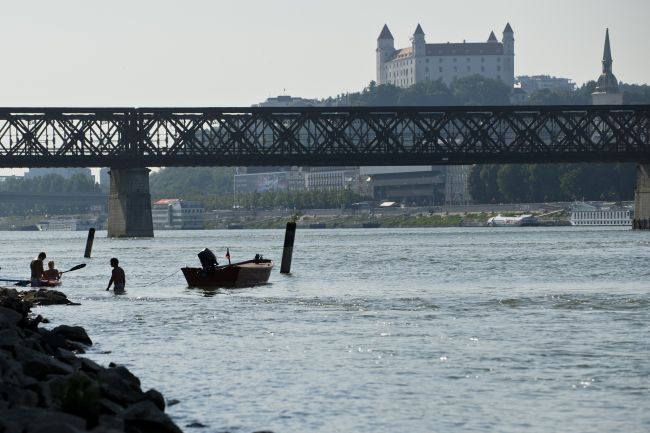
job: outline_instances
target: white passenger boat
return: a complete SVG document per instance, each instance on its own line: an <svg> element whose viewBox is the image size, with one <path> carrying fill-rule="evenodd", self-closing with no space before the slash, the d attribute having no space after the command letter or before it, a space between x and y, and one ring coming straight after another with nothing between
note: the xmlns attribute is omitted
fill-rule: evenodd
<svg viewBox="0 0 650 433"><path fill-rule="evenodd" d="M575 226L632 226L633 212L631 207L613 203L595 203L577 202L572 205L570 223Z"/></svg>

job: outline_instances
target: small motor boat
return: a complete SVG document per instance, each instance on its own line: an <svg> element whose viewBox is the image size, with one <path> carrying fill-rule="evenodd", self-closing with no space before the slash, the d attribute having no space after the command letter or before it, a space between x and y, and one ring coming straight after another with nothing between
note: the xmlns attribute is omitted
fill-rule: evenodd
<svg viewBox="0 0 650 433"><path fill-rule="evenodd" d="M274 265L274 261L268 259L264 259L261 255L256 255L254 259L225 265L218 265L216 258L212 252L206 248L198 254L202 267L185 267L181 268L189 287L241 287L257 285L267 283Z"/></svg>

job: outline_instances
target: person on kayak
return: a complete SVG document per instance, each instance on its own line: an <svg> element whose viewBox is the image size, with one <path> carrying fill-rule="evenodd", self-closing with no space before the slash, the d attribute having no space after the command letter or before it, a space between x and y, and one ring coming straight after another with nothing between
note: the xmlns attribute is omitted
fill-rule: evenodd
<svg viewBox="0 0 650 433"><path fill-rule="evenodd" d="M106 291L110 289L111 285L114 284L114 291L116 292L120 291L124 291L125 287L125 274L123 269L119 265L119 260L116 258L110 258L110 264L113 268L110 281L109 282Z"/></svg>
<svg viewBox="0 0 650 433"><path fill-rule="evenodd" d="M61 275L62 273L56 269L54 267L54 261L49 261L48 264L48 270L44 271L43 274L43 279L49 281L60 280Z"/></svg>
<svg viewBox="0 0 650 433"><path fill-rule="evenodd" d="M41 286L41 278L43 277L44 269L43 265L43 261L46 257L46 252L40 252L36 258L30 262L31 277L30 278L31 286L36 287Z"/></svg>

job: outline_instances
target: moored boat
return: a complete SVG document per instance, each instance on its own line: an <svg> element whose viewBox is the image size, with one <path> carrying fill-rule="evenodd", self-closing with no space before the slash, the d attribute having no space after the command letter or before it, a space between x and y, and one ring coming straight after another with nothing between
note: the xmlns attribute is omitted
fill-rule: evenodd
<svg viewBox="0 0 650 433"><path fill-rule="evenodd" d="M184 276L187 282L189 287L239 287L259 285L268 282L271 272L274 266L274 262L269 259L265 259L258 255L254 259L220 266L217 263L213 253L209 249L204 249L199 255L203 267L185 267L181 268Z"/></svg>

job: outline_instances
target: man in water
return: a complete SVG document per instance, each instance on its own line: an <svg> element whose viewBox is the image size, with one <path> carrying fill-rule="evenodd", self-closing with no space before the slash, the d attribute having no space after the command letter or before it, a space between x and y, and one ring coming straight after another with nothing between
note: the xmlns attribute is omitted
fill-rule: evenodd
<svg viewBox="0 0 650 433"><path fill-rule="evenodd" d="M43 274L43 279L46 280L50 280L52 281L61 279L60 278L62 273L56 269L54 267L54 261L49 261L48 264L48 270L44 271Z"/></svg>
<svg viewBox="0 0 650 433"><path fill-rule="evenodd" d="M37 258L31 261L30 265L31 273L30 281L32 287L37 287L41 285L41 281L44 272L43 261L46 257L46 252L40 252Z"/></svg>
<svg viewBox="0 0 650 433"><path fill-rule="evenodd" d="M113 268L111 278L108 284L106 291L110 289L111 285L114 284L114 291L116 292L120 291L124 291L125 287L125 274L123 269L118 266L119 262L117 258L110 258L110 264Z"/></svg>

